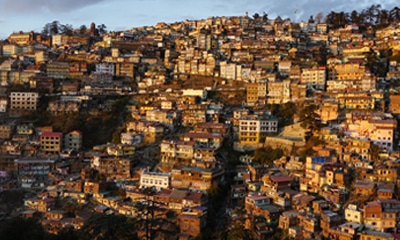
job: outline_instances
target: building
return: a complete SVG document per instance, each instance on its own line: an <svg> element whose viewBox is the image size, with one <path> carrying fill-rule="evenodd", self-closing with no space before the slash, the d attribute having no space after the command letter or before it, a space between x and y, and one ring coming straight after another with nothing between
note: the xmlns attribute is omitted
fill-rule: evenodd
<svg viewBox="0 0 400 240"><path fill-rule="evenodd" d="M37 108L39 98L39 94L36 92L11 92L10 95L10 109L15 109L32 110L36 110Z"/></svg>
<svg viewBox="0 0 400 240"><path fill-rule="evenodd" d="M217 168L210 168L204 169L206 168L190 167L185 167L181 168L175 168L171 170L171 187L176 188L187 188L201 190L206 190L215 184L219 182L224 173L224 169L219 167Z"/></svg>
<svg viewBox="0 0 400 240"><path fill-rule="evenodd" d="M63 144L63 134L60 132L43 132L40 137L40 147L41 151L47 154L58 154L61 152Z"/></svg>
<svg viewBox="0 0 400 240"><path fill-rule="evenodd" d="M94 156L91 158L90 165L91 167L99 171L99 174L101 174L105 176L107 180L128 179L132 176L130 172L132 164L132 161L128 159L118 158L120 157L100 156Z"/></svg>
<svg viewBox="0 0 400 240"><path fill-rule="evenodd" d="M56 79L64 79L69 77L70 67L69 69L69 64L66 62L51 62L46 65L46 68L47 76Z"/></svg>
<svg viewBox="0 0 400 240"><path fill-rule="evenodd" d="M265 81L260 81L256 83L248 83L246 87L246 102L248 106L263 105L265 105L267 96L267 82Z"/></svg>
<svg viewBox="0 0 400 240"><path fill-rule="evenodd" d="M7 109L8 101L6 97L2 98L4 97L0 97L0 113L3 113L7 111Z"/></svg>
<svg viewBox="0 0 400 240"><path fill-rule="evenodd" d="M302 84L306 84L308 89L325 90L326 84L326 68L323 66L319 66L321 67L303 68L301 74L300 81Z"/></svg>
<svg viewBox="0 0 400 240"><path fill-rule="evenodd" d="M34 40L34 33L32 32L25 32L19 31L21 32L12 33L8 38L8 42L17 44L18 45L28 45L30 42Z"/></svg>
<svg viewBox="0 0 400 240"><path fill-rule="evenodd" d="M247 144L254 144L263 143L265 140L267 135L273 133L278 133L278 120L273 118L269 116L257 115L252 115L242 116L239 121L239 139L240 143Z"/></svg>
<svg viewBox="0 0 400 240"><path fill-rule="evenodd" d="M135 74L134 67L134 63L128 62L123 62L121 63L116 63L115 68L115 75L118 76L124 76L129 77L132 79L134 79Z"/></svg>
<svg viewBox="0 0 400 240"><path fill-rule="evenodd" d="M45 159L28 158L26 159L14 159L14 163L17 170L18 182L22 185L20 186L24 188L39 187L44 187L48 182L48 177L50 172L54 171L55 167L55 160Z"/></svg>
<svg viewBox="0 0 400 240"><path fill-rule="evenodd" d="M12 135L13 131L13 126L9 124L1 124L0 127L0 139L10 139Z"/></svg>
<svg viewBox="0 0 400 240"><path fill-rule="evenodd" d="M64 148L67 149L80 150L82 147L82 132L78 131L79 130L75 130L65 134L64 139Z"/></svg>
<svg viewBox="0 0 400 240"><path fill-rule="evenodd" d="M206 227L207 223L206 218L207 220L207 209L204 207L194 207L196 208L191 208L184 211L179 215L179 222L180 232L179 239L191 239L194 237L198 236L201 232Z"/></svg>
<svg viewBox="0 0 400 240"><path fill-rule="evenodd" d="M162 189L169 188L171 175L170 173L150 172L145 169L141 171L140 178L140 187L143 188L143 187L148 188L154 187L159 190Z"/></svg>

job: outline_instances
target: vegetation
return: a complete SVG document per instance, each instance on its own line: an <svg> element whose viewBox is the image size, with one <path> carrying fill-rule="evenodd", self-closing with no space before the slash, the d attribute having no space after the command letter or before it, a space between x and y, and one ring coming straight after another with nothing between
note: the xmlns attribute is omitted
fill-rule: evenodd
<svg viewBox="0 0 400 240"><path fill-rule="evenodd" d="M18 217L15 217L1 223L0 226L0 239L5 240L14 240L18 239L25 240L38 240L49 239L49 236L45 230L42 226L37 220L33 219L26 219Z"/></svg>
<svg viewBox="0 0 400 240"><path fill-rule="evenodd" d="M400 10L397 6L390 10L382 9L380 4L374 4L369 7L360 11L353 10L352 12L343 12L345 11L338 12L332 11L326 16L325 21L332 29L336 29L352 23L359 25L361 28L361 30L366 30L366 26L373 26L377 28L383 28L388 26L392 22L396 21L400 21Z"/></svg>
<svg viewBox="0 0 400 240"><path fill-rule="evenodd" d="M264 148L259 148L254 151L254 162L257 163L269 165L272 165L274 161L275 160L281 158L284 154L283 150L279 148L277 148L275 149L269 146L268 146Z"/></svg>

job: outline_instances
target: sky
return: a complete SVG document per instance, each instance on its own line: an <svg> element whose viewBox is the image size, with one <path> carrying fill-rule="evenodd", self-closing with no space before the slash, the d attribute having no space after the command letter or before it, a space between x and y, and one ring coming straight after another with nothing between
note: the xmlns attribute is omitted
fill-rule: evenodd
<svg viewBox="0 0 400 240"><path fill-rule="evenodd" d="M380 4L382 8L390 10L396 5L396 0L375 1L369 0L0 0L0 39L7 38L12 32L25 31L41 32L45 24L56 20L63 24L71 24L75 29L85 24L88 28L93 21L96 25L105 24L108 31L119 31L126 30L141 26L152 26L159 22L171 23L188 19L205 19L211 16L240 16L248 12L250 17L255 13L267 13L270 18L280 17L296 20L295 10L297 5L297 20L307 20L310 15L317 15L320 11L325 15L331 11L343 11L348 12L365 9L373 4ZM400 8L400 3L397 4Z"/></svg>

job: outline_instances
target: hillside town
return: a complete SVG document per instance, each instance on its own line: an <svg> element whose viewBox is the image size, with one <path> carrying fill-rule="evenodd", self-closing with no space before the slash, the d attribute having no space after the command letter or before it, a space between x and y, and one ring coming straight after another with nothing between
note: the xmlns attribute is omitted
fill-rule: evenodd
<svg viewBox="0 0 400 240"><path fill-rule="evenodd" d="M119 32L107 31L104 24L72 29L55 21L46 25L42 32L15 32L0 43L0 219L0 234L10 234L4 226L23 229L29 224L43 228L39 239L123 239L302 239L391 240L400 239L400 139L398 122L400 109L400 9L380 10L373 5L371 9L382 13L365 22L352 22L340 23L340 13L330 13L323 22L320 16L299 22L261 14L221 17L158 24ZM385 12L394 18L383 21L379 18Z"/></svg>

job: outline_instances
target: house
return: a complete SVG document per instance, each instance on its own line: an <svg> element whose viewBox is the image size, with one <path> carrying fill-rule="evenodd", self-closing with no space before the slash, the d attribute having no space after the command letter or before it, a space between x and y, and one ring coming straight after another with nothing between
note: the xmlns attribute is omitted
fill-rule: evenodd
<svg viewBox="0 0 400 240"><path fill-rule="evenodd" d="M146 169L145 169L141 171L140 178L140 187L143 188L149 188L154 187L159 190L162 189L169 188L170 186L171 173L150 172Z"/></svg>
<svg viewBox="0 0 400 240"><path fill-rule="evenodd" d="M37 205L37 210L40 212L45 213L49 211L55 207L56 202L54 198L48 198L44 197L43 199L38 200Z"/></svg>
<svg viewBox="0 0 400 240"><path fill-rule="evenodd" d="M285 230L290 228L291 227L296 226L299 224L299 220L298 218L299 212L296 210L291 210L282 212L279 218L279 222L278 227Z"/></svg>
<svg viewBox="0 0 400 240"><path fill-rule="evenodd" d="M190 239L199 235L204 228L206 227L207 223L206 219L207 208L203 207L196 207L192 208L186 209L178 216L179 222L180 232L179 239Z"/></svg>
<svg viewBox="0 0 400 240"><path fill-rule="evenodd" d="M0 113L5 113L7 111L8 99L5 97L1 97L0 95Z"/></svg>
<svg viewBox="0 0 400 240"><path fill-rule="evenodd" d="M11 139L14 129L14 127L12 125L8 124L1 124L0 127L0 139L4 139L3 140L7 139Z"/></svg>
<svg viewBox="0 0 400 240"><path fill-rule="evenodd" d="M131 173L130 172L132 164L132 162L130 159L126 159L118 157L106 156L93 156L90 161L90 166L95 169L99 171L99 173L104 175L108 180L125 179L127 179L131 177Z"/></svg>
<svg viewBox="0 0 400 240"><path fill-rule="evenodd" d="M271 204L271 199L268 197L264 195L250 195L245 197L245 208L248 212L252 212L256 207L259 207Z"/></svg>
<svg viewBox="0 0 400 240"><path fill-rule="evenodd" d="M52 77L42 76L31 76L29 79L29 84L31 89L34 89L40 92L45 92L52 93L54 89L54 80Z"/></svg>
<svg viewBox="0 0 400 240"><path fill-rule="evenodd" d="M179 212L180 211L185 208L191 208L200 206L205 206L208 202L208 196L200 192L192 192L185 190L176 190L178 189L171 190L163 189L157 194L153 196L153 201L163 205L169 209L175 210Z"/></svg>
<svg viewBox="0 0 400 240"><path fill-rule="evenodd" d="M357 194L368 196L375 195L376 193L376 183L372 181L368 180L356 180L354 184L355 192Z"/></svg>
<svg viewBox="0 0 400 240"><path fill-rule="evenodd" d="M379 231L369 230L365 230L360 233L360 240L393 240L398 239L393 236L393 234Z"/></svg>
<svg viewBox="0 0 400 240"><path fill-rule="evenodd" d="M344 213L345 219L348 222L353 222L361 224L363 224L363 214L362 210L358 209L357 205L351 204L349 204L347 208L346 208Z"/></svg>
<svg viewBox="0 0 400 240"><path fill-rule="evenodd" d="M186 141L195 141L199 146L217 149L222 145L223 137L221 134L217 133L199 132L195 132L191 131L185 133L181 135L181 140Z"/></svg>
<svg viewBox="0 0 400 240"><path fill-rule="evenodd" d="M46 65L46 70L47 76L56 79L65 79L69 77L70 68L69 67L69 63L65 62L51 62Z"/></svg>
<svg viewBox="0 0 400 240"><path fill-rule="evenodd" d="M206 190L210 188L214 184L218 183L221 179L224 173L223 168L219 167L211 168L189 167L176 167L171 170L171 187L176 188L187 188L201 190Z"/></svg>

